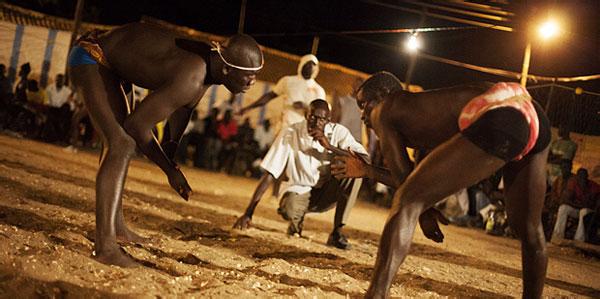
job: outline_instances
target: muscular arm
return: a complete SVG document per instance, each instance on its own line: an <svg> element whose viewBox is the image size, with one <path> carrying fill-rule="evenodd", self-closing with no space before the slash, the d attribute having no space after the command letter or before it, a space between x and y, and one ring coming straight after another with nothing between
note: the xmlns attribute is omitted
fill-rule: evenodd
<svg viewBox="0 0 600 299"><path fill-rule="evenodd" d="M148 96L133 113L127 116L124 123L124 128L129 135L133 137L141 151L163 171L168 176L170 185L183 197L187 199L191 190L185 179L175 163L165 155L152 132L153 127L159 122L166 119L179 108L191 103L195 99L199 98L205 89L198 82L202 82L199 77L193 76L187 80L175 80L176 83L156 91Z"/></svg>
<svg viewBox="0 0 600 299"><path fill-rule="evenodd" d="M184 106L172 113L167 122L169 131L168 133L169 139L163 139L161 146L163 150L169 159L173 160L176 150L194 109Z"/></svg>
<svg viewBox="0 0 600 299"><path fill-rule="evenodd" d="M180 141L183 134L189 122L192 113L194 109L186 106L183 106L178 109L172 113L168 120L170 133L170 139L178 143Z"/></svg>
<svg viewBox="0 0 600 299"><path fill-rule="evenodd" d="M265 192L274 180L274 176L267 172L261 177L259 184L256 188L251 199L247 208L244 214L238 218L233 227L235 228L242 229L242 230L250 227L251 220L255 209L262 197Z"/></svg>
<svg viewBox="0 0 600 299"><path fill-rule="evenodd" d="M266 93L262 96L256 101L249 105L241 109L241 113L244 113L249 110L266 105L269 102L278 96L277 94L271 91L271 92Z"/></svg>

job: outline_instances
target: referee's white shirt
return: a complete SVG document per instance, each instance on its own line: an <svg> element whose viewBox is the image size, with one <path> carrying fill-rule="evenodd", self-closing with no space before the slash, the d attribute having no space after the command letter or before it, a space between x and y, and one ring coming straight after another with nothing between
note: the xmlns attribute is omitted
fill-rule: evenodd
<svg viewBox="0 0 600 299"><path fill-rule="evenodd" d="M281 131L261 163L261 167L277 178L285 171L288 181L282 183L282 195L286 192L294 192L300 194L308 193L313 187L319 187L330 175L330 163L333 158L333 154L321 146L319 142L315 140L308 134L307 127L307 121L305 120L298 123L293 124ZM328 139L330 144L341 149L349 149L360 154L368 155L366 151L362 145L356 141L348 129L340 124L333 123L329 123L324 127L324 132Z"/></svg>

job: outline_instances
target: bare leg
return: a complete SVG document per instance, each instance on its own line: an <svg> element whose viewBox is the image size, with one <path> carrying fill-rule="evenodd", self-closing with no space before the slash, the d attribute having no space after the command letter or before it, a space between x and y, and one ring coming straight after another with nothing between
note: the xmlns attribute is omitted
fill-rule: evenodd
<svg viewBox="0 0 600 299"><path fill-rule="evenodd" d="M125 106L119 80L104 68L97 65L80 65L71 69L73 82L78 91L82 93L91 118L94 125L101 135L107 148L106 154L102 160L96 179L96 232L95 247L96 259L103 263L127 267L137 265L134 261L124 253L116 241L117 223L121 208L121 198L129 162L135 150L136 145L134 140L126 134L121 124L125 116Z"/></svg>
<svg viewBox="0 0 600 299"><path fill-rule="evenodd" d="M142 244L149 242L150 238L143 237L132 231L127 227L124 221L123 211L122 204L122 197L120 197L117 211L116 224L116 237L119 242L133 243Z"/></svg>
<svg viewBox="0 0 600 299"><path fill-rule="evenodd" d="M420 163L394 195L394 200L391 212L383 231L381 239L373 277L366 297L387 297L391 283L400 265L404 260L409 250L419 215L438 201L466 186L474 184L482 179L488 177L505 164L503 160L488 154L460 135L455 136L434 150Z"/></svg>
<svg viewBox="0 0 600 299"><path fill-rule="evenodd" d="M546 187L545 167L548 149L531 156L526 157L521 161L509 163L505 169L504 176L506 200L509 223L520 239L522 248L523 298L540 298L542 295L547 265L546 243L541 222L541 217Z"/></svg>

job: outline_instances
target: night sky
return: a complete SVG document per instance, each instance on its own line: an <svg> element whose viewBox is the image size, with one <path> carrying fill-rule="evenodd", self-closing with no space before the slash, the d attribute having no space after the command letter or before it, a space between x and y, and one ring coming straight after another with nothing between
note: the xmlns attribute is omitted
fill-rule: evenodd
<svg viewBox="0 0 600 299"><path fill-rule="evenodd" d="M564 34L555 40L545 43L533 39L530 74L549 76L574 76L600 74L600 0L544 1L519 1L497 0L492 1L471 1L499 6L516 14L509 23L501 23L515 28L518 32L506 32L484 28L476 28L422 34L424 52L432 55L478 65L520 72L525 44L526 20L546 13L548 8L558 11L564 20ZM313 35L297 36L265 36L260 34L319 32L327 31L414 28L419 24L420 16L372 3L377 2L415 8L409 1L380 0L376 1L350 1L334 0L282 1L247 0L245 32L255 36L259 44L299 55L310 53ZM223 35L230 35L237 32L241 0L165 1L114 1L86 0L84 21L116 25L139 20L144 14L180 25L191 27L201 31ZM402 43L409 35L405 33L390 34L346 35L329 34L321 36L317 57L321 60L339 64L369 73L384 70L391 71L404 80L409 58L403 50ZM499 81L503 78L419 58L411 83L422 85L426 89L484 80ZM12 0L11 3L46 13L68 18L73 17L76 0ZM471 26L428 17L423 22L423 27ZM580 86L587 90L600 92L600 79L591 82L570 84L571 88ZM435 4L442 1L419 1ZM387 45L382 47L373 43Z"/></svg>

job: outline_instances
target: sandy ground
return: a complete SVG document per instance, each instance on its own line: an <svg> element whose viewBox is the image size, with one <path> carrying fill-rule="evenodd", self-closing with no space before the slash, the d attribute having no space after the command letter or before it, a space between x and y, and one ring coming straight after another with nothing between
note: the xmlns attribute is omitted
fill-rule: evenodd
<svg viewBox="0 0 600 299"><path fill-rule="evenodd" d="M94 183L98 160L97 153L71 152L56 146L0 135L0 298L52 297L210 297L223 298L280 297L323 298L360 297L368 286L379 235L386 217L386 210L361 202L353 211L346 231L353 245L352 250L344 251L323 245L331 228L332 212L308 216L305 227L307 238L288 237L285 233L286 224L276 213L277 201L267 197L259 206L253 221L256 227L246 231L231 230L231 226L245 207L258 181L184 168L195 194L186 203L169 188L164 175L151 163L138 159L131 165L124 195L125 216L131 228L153 240L150 244L125 246L126 250L144 266L128 270L101 264L91 258L94 224ZM494 298L519 297L521 292L519 243L515 240L486 235L483 231L450 226L444 228L446 239L443 244L434 244L417 232L410 254L396 276L391 293L395 297L451 297L456 298L477 297ZM549 245L550 259L544 296L551 297L600 297L600 260L574 248Z"/></svg>

